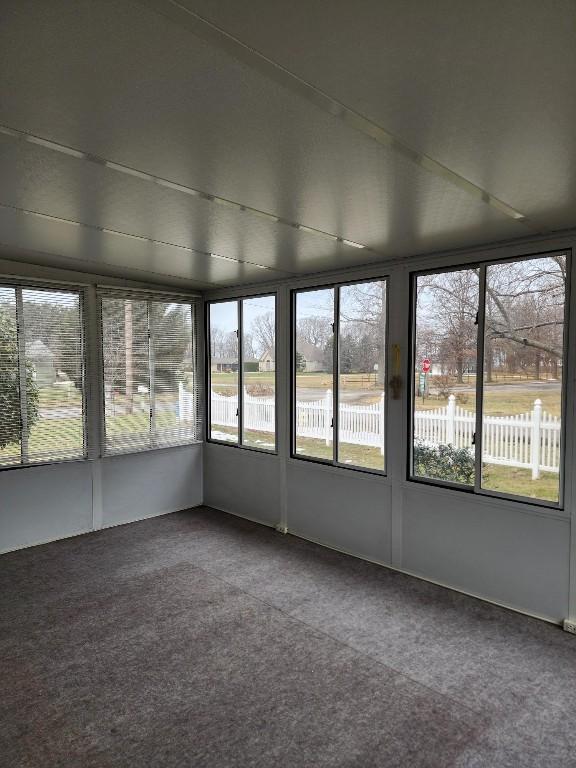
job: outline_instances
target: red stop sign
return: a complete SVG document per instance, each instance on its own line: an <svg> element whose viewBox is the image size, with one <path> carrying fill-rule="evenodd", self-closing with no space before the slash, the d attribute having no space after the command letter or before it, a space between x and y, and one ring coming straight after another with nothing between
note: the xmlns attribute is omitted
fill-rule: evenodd
<svg viewBox="0 0 576 768"><path fill-rule="evenodd" d="M422 360L422 372L425 373L429 373L431 367L431 363L430 359L426 358Z"/></svg>

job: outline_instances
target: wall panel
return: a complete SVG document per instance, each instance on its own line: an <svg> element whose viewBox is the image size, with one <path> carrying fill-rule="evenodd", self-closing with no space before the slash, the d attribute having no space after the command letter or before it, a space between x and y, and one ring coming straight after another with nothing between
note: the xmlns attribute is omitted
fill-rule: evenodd
<svg viewBox="0 0 576 768"><path fill-rule="evenodd" d="M279 456L210 443L206 443L204 454L204 467L205 485L204 504L269 525L275 526L280 523L280 510L281 506L279 460Z"/></svg>
<svg viewBox="0 0 576 768"><path fill-rule="evenodd" d="M92 472L90 462L69 462L54 465L12 469L0 472L0 553L82 533L92 530Z"/></svg>
<svg viewBox="0 0 576 768"><path fill-rule="evenodd" d="M287 487L288 511L288 531L358 556L386 563L391 563L392 524L391 517L391 484L382 478L364 473L326 467L309 462L294 460L288 464Z"/></svg>
<svg viewBox="0 0 576 768"><path fill-rule="evenodd" d="M525 511L523 507L475 497L464 493L414 485L405 488L402 519L402 567L409 571L473 594L543 617L558 621L567 616L570 521L550 513Z"/></svg>

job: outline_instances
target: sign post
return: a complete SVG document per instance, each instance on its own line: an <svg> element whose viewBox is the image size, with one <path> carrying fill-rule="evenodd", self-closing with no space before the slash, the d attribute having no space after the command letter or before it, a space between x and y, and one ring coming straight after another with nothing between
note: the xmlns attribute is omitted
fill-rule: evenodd
<svg viewBox="0 0 576 768"><path fill-rule="evenodd" d="M423 402L427 393L428 387L427 377L430 371L431 367L431 363L430 359L426 357L422 361L422 371L419 378L419 386Z"/></svg>

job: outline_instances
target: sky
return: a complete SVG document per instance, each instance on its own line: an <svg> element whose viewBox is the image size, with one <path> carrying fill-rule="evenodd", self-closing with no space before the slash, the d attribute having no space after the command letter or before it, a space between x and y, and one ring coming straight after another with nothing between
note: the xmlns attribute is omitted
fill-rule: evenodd
<svg viewBox="0 0 576 768"><path fill-rule="evenodd" d="M238 308L237 301L230 301L214 303L210 305L210 313L211 327L220 329L225 333L236 331L238 327ZM275 306L274 296L262 296L243 300L243 314L244 330L249 333L253 322L259 316L274 312Z"/></svg>

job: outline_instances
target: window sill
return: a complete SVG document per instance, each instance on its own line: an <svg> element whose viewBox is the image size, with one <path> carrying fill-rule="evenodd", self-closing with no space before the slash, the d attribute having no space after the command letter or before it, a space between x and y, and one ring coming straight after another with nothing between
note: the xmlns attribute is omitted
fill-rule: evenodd
<svg viewBox="0 0 576 768"><path fill-rule="evenodd" d="M469 489L443 486L435 483L417 479L405 479L400 484L404 490L436 495L454 501L459 498L486 507L493 507L505 511L517 512L562 520L570 520L570 513L565 509L543 504L527 502L523 499L512 499L494 496L487 494L475 493L473 489Z"/></svg>
<svg viewBox="0 0 576 768"><path fill-rule="evenodd" d="M322 471L327 471L345 477L353 473L355 477L363 477L369 480L377 481L385 485L392 485L391 480L385 472L371 469L332 463L308 457L291 455L288 459L288 463L293 466L305 466L318 468Z"/></svg>

